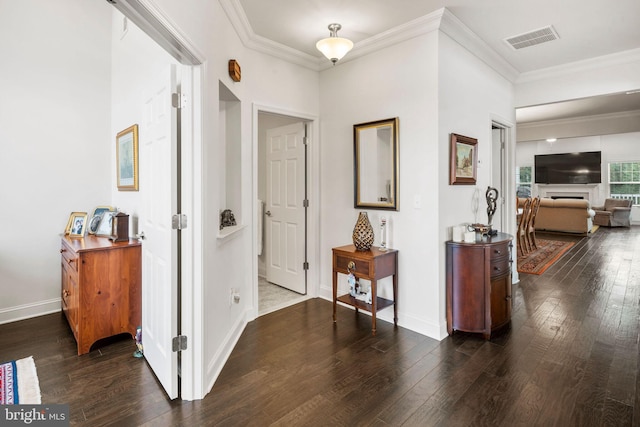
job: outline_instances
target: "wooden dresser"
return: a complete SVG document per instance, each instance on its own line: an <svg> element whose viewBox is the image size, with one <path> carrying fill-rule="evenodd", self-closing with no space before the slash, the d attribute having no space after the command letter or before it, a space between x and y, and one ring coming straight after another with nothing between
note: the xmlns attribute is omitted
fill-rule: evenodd
<svg viewBox="0 0 640 427"><path fill-rule="evenodd" d="M456 330L470 332L482 333L485 339L490 339L492 332L510 323L512 304L511 261L512 236L504 233L499 233L495 236L485 237L475 243L446 241L446 270L447 328L450 335Z"/></svg>
<svg viewBox="0 0 640 427"><path fill-rule="evenodd" d="M141 323L141 244L137 241L112 243L107 237L88 236L83 238L72 238L64 236L61 242L61 263L62 307L77 342L78 355L88 353L92 344L98 340L122 333L129 333L135 338L136 329Z"/></svg>

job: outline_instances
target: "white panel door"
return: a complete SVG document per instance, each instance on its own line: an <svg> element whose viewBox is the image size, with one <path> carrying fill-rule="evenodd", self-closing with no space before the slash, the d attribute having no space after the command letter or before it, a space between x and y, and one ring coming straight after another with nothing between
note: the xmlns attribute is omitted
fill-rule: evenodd
<svg viewBox="0 0 640 427"><path fill-rule="evenodd" d="M171 66L155 79L149 79L144 89L145 99L143 121L140 125L139 137L140 143L140 189L142 200L139 229L146 235L142 247L143 254L142 327L144 356L171 400L178 396L178 378L177 353L172 352L172 338L177 335L177 233L171 226L172 214L176 212L177 192L176 134L177 130L176 112L171 103L172 93L176 91L176 66Z"/></svg>
<svg viewBox="0 0 640 427"><path fill-rule="evenodd" d="M305 209L303 205L305 194L305 173L304 122L272 129L267 131L267 193L265 225L266 237L266 272L268 281L302 294L307 293L303 266L305 250Z"/></svg>

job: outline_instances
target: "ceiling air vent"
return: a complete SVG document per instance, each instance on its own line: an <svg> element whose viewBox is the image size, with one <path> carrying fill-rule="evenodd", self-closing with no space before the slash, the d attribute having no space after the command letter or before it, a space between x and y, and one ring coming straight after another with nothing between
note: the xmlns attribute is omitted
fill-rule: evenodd
<svg viewBox="0 0 640 427"><path fill-rule="evenodd" d="M559 38L559 37L555 30L551 25L543 28L535 30L522 34L503 39L515 50L517 50L555 40Z"/></svg>

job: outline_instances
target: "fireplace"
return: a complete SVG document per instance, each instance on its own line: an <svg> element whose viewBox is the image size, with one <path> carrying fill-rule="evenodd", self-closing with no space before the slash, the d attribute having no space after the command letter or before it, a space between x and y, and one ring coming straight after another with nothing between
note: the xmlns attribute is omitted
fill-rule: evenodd
<svg viewBox="0 0 640 427"><path fill-rule="evenodd" d="M592 205L600 200L599 188L601 184L565 185L538 184L537 187L539 197L556 199L560 198L583 199L587 200Z"/></svg>

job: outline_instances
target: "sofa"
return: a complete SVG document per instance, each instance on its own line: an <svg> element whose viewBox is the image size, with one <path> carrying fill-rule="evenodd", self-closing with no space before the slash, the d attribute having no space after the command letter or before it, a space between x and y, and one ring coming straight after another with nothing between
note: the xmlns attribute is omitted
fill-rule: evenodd
<svg viewBox="0 0 640 427"><path fill-rule="evenodd" d="M541 231L571 233L586 235L590 232L593 225L593 219L595 212L591 209L589 201L582 199L559 199L541 198L540 205L535 221L535 231ZM521 207L525 199L518 199L518 206Z"/></svg>
<svg viewBox="0 0 640 427"><path fill-rule="evenodd" d="M595 215L594 220L594 224L603 226L614 227L630 227L630 217L632 204L631 200L617 199L609 199L605 199L605 202L603 206L594 207Z"/></svg>

